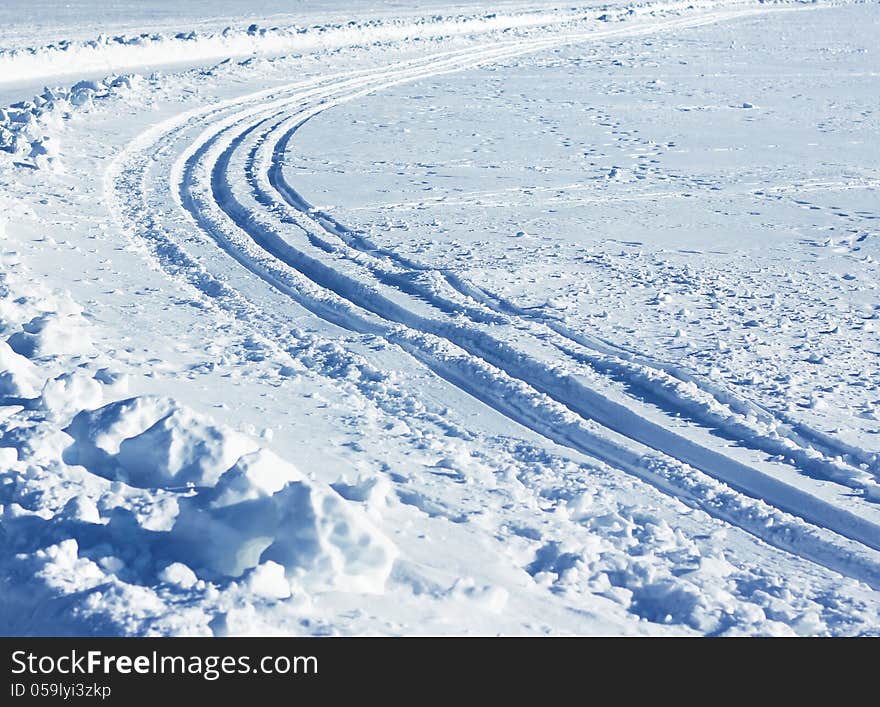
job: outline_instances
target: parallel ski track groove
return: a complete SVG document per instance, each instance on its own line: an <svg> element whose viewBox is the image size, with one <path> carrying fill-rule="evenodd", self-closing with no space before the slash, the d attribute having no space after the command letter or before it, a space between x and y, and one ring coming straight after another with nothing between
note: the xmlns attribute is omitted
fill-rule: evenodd
<svg viewBox="0 0 880 707"><path fill-rule="evenodd" d="M504 415L554 441L596 457L652 483L665 492L706 506L699 497L648 469L643 455L586 431L580 423L560 426L545 416L540 405L530 404L529 395L508 397L490 374L485 382L475 372L501 373L509 384L557 401L584 420L591 420L759 498L772 499L777 508L813 521L820 530L831 523L833 532L879 550L877 526L763 474L758 481L741 478L756 474L754 469L674 433L591 390L571 376L563 375L535 361L515 362L521 353L477 330L424 317L382 296L370 285L360 282L297 249L236 201L226 175L233 155L257 129L307 98L320 103L300 111L297 117L277 120L259 140L265 141L285 123L296 122L274 145L268 179L285 204L313 226L303 226L297 217L281 219L302 229L313 246L331 254L334 247L315 235L314 226L368 256L377 253L324 213L316 212L284 181L279 162L294 132L308 119L330 107L389 86L464 69L576 40L566 38L543 40L448 58L437 63L388 78L389 70L368 74L371 84L357 86L361 78L345 79L280 101L272 108L259 107L233 114L226 125L207 129L186 156L178 181L180 204L192 215L198 225L242 265L319 316L351 330L379 335L397 344L454 385L489 404ZM627 352L567 330L512 305L444 271L441 275L456 291L489 310L488 314L475 307L445 300L445 314L456 313L484 323L494 316L528 319L548 327L575 344L620 358ZM743 528L775 545L878 586L880 575L875 557L855 557L830 543L817 542L807 549L751 527ZM238 245L197 194L206 185L214 202L238 229L271 256L300 273L331 295L314 296ZM385 251L378 253L409 269L431 271L426 267ZM463 353L439 355L435 340L447 341ZM383 281L411 296L419 296L418 289L400 287L400 279ZM279 210L258 187L256 199L273 212ZM202 186L197 172L208 163L209 183ZM255 164L258 144L248 156L249 169ZM708 22L744 14L720 13ZM711 514L724 518L724 510L713 508ZM252 186L259 186L250 172ZM377 316L363 316L358 309ZM234 135L242 123L247 127Z"/></svg>

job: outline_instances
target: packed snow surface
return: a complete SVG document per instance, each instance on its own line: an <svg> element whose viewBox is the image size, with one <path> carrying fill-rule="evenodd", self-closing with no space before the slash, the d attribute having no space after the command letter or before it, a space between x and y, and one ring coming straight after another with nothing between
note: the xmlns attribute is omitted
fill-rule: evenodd
<svg viewBox="0 0 880 707"><path fill-rule="evenodd" d="M880 200L879 5L870 2L713 0L557 4L553 2L320 2L62 3L11 0L0 8L0 359L0 630L7 634L139 635L564 634L832 635L880 633Z"/></svg>

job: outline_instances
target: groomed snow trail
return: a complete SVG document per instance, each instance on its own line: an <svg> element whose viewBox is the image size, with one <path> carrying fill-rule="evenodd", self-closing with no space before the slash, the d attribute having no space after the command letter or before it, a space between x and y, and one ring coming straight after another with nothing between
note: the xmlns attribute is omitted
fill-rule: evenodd
<svg viewBox="0 0 880 707"><path fill-rule="evenodd" d="M551 319L530 314L449 273L434 273L428 268L377 250L327 215L314 212L282 175L283 158L298 127L327 109L392 86L459 71L566 44L674 30L780 11L779 7L710 10L693 17L660 20L603 30L494 44L491 48L440 54L349 76L321 79L239 99L235 104L182 116L144 136L120 161L123 174L180 133L207 125L176 160L171 177L174 192L197 224L231 257L318 316L352 331L382 336L457 387L539 434L618 467L741 527L772 544L877 586L880 581L880 514L873 504L853 497L851 490L875 481L856 465L869 454L848 449L852 464L841 459L841 449L816 443L820 436L803 426L796 432L784 421L762 410L772 435L732 428L733 441L722 445L704 429L677 430L672 414L695 407L653 381L643 382L653 397L666 398L666 415L648 415L635 399L616 400L553 362L559 355L632 380L648 369L676 377L686 375L563 328ZM754 408L749 402L685 377L730 414ZM750 522L751 497L769 504L779 515L775 526ZM717 481L729 486L737 503L714 508ZM792 463L765 462L760 452L785 453ZM114 187L117 199L128 199L131 184L126 179ZM697 419L704 428L714 428L715 419ZM422 279L422 285L412 275L439 275ZM743 455L733 446L756 452Z"/></svg>
<svg viewBox="0 0 880 707"><path fill-rule="evenodd" d="M430 18L357 19L349 23L131 36L0 52L0 63L26 80L66 74L248 57L145 79L123 76L49 92L2 115L0 143L11 155L12 179L0 183L25 206L9 208L10 232L20 245L4 250L2 376L0 447L13 450L0 506L0 535L15 539L0 557L0 580L11 598L0 628L44 633L54 620L67 632L230 634L253 633L864 633L876 630L880 571L880 456L732 385L595 332L543 307L532 307L453 266L439 265L380 241L329 208L312 206L308 173L294 168L300 139L339 112L359 116L366 101L428 82L437 85L571 52L612 62L638 44L645 55L715 28L756 27L755 20L797 23L835 9L836 4L705 0L576 7L516 6L497 13L439 11ZM797 209L804 191L876 188L868 169L861 177L739 189L762 198L788 198ZM74 294L27 293L28 272L47 272L47 248L59 250L57 284ZM465 221L493 191L462 191L444 204ZM681 198L679 192L632 189L631 199ZM66 248L72 261L97 270L65 273ZM572 185L586 210L591 182ZM210 405L232 429L200 413ZM418 237L442 239L427 225Z"/></svg>

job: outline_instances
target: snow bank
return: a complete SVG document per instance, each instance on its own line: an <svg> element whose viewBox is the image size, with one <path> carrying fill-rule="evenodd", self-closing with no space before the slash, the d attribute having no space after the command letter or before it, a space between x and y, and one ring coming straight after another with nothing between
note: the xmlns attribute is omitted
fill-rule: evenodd
<svg viewBox="0 0 880 707"><path fill-rule="evenodd" d="M524 10L507 13L468 14L445 16L435 14L424 18L375 20L309 26L261 27L254 23L245 29L228 27L220 32L141 33L135 36L103 36L87 41L63 41L41 47L0 50L0 85L9 81L20 81L104 71L111 67L118 71L170 64L189 64L243 57L296 55L399 42L437 41L457 37L553 29L557 27L594 27L648 16L657 17L675 16L686 10L713 8L717 0L648 3L611 10L608 6L599 15L594 8L578 7L548 11ZM76 110L87 108L109 97L139 90L147 80L137 74L115 73L102 80L82 80L67 88L45 88L40 95L0 110L0 150L39 168L61 170L61 149L56 127ZM762 4L765 0L728 0L726 5ZM774 0L774 4L798 4L808 0ZM610 178L621 179L615 167Z"/></svg>
<svg viewBox="0 0 880 707"><path fill-rule="evenodd" d="M308 53L404 41L436 41L463 36L575 25L579 23L607 24L645 16L663 17L697 9L764 4L809 4L813 0L674 0L602 6L587 5L552 8L519 8L505 11L452 14L433 14L421 17L352 20L348 22L309 25L227 27L220 31L141 32L135 35L102 35L87 41L64 40L43 46L0 50L0 83L38 79L53 76L101 72L111 67L121 70L152 65L191 64L231 58Z"/></svg>
<svg viewBox="0 0 880 707"><path fill-rule="evenodd" d="M193 570L204 578L237 577L270 561L282 567L287 577L310 589L330 589L377 593L383 590L396 554L394 546L370 522L363 511L328 487L312 481L294 466L235 431L216 424L172 400L154 396L144 396L111 403L96 410L79 412L66 431L74 440L63 456L68 464L80 464L98 476L146 489L185 491L176 499L179 510L171 528L157 541L156 554ZM126 542L135 530L128 521L116 521L113 530L117 542ZM172 572L179 581L180 567Z"/></svg>
<svg viewBox="0 0 880 707"><path fill-rule="evenodd" d="M512 13L492 13L449 16L436 15L414 19L392 19L303 26L262 27L254 23L245 28L228 27L218 32L188 31L171 34L153 33L113 36L102 35L89 41L62 41L45 46L0 51L0 82L31 80L49 76L102 71L108 67L125 68L181 62L194 63L231 57L311 52L378 43L458 36L468 34L552 25L582 19L584 11L577 8L552 12L531 11Z"/></svg>
<svg viewBox="0 0 880 707"><path fill-rule="evenodd" d="M144 83L144 78L131 75L112 75L100 81L80 81L67 88L45 88L43 92L31 99L20 101L5 109L0 109L0 152L5 152L17 159L26 159L39 168L59 168L60 141L57 134L60 123L71 116L73 111L88 108L96 102L107 98L111 95L118 95L135 90Z"/></svg>
<svg viewBox="0 0 880 707"><path fill-rule="evenodd" d="M229 58L307 53L406 40L411 41L554 25L582 19L583 13L569 10L552 12L489 13L484 15L433 16L411 20L379 20L307 27L292 26L267 28L251 25L245 29L226 28L221 32L180 32L172 35L143 33L135 36L102 36L86 42L63 41L42 47L0 50L0 83L104 71L111 67L119 70L169 63L192 63ZM84 109L111 96L138 90L146 80L141 76L123 73L111 75L100 81L82 80L67 88L46 88L37 96L0 110L0 150L37 168L60 169L60 142L55 128L75 111Z"/></svg>

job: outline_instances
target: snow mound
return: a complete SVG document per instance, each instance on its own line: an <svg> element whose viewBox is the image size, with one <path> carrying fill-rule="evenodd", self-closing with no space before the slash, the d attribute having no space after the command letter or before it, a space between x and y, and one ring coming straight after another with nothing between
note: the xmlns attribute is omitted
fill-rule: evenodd
<svg viewBox="0 0 880 707"><path fill-rule="evenodd" d="M66 431L75 440L64 455L69 464L81 464L97 475L143 488L172 488L190 485L211 487L228 468L241 456L256 449L257 445L243 435L219 426L170 399L154 396L143 396L115 402L92 411L86 410L76 415Z"/></svg>
<svg viewBox="0 0 880 707"><path fill-rule="evenodd" d="M40 375L38 369L26 358L15 352L6 342L0 341L0 396L9 397L32 398L37 396L44 380Z"/></svg>
<svg viewBox="0 0 880 707"><path fill-rule="evenodd" d="M277 563L270 561L257 567L249 577L248 586L252 593L258 596L271 599L285 599L291 596L290 585L286 577L285 568Z"/></svg>
<svg viewBox="0 0 880 707"><path fill-rule="evenodd" d="M189 589L196 585L198 580L194 572L187 566L178 562L169 564L160 574L159 577L163 582L180 587L184 589Z"/></svg>
<svg viewBox="0 0 880 707"><path fill-rule="evenodd" d="M68 418L79 411L97 408L103 400L103 390L101 384L95 379L80 371L65 373L47 381L43 388L40 403L42 408L58 418Z"/></svg>
<svg viewBox="0 0 880 707"><path fill-rule="evenodd" d="M86 331L86 325L81 315L77 313L63 315L53 312L35 317L23 325L21 330L11 335L7 341L10 347L17 353L28 358L36 358L65 355L70 356L87 355L93 351L93 345Z"/></svg>
<svg viewBox="0 0 880 707"><path fill-rule="evenodd" d="M251 568L259 568L251 580L263 584L264 575L277 573L277 569L266 569L266 563L274 563L284 568L285 575L309 588L378 593L383 590L397 552L393 544L372 525L361 510L350 504L328 487L311 481L295 467L265 449L243 457L222 476L215 487L179 501L180 513L171 532L180 560L191 566L225 576L238 577ZM277 589L277 577L272 580L273 592Z"/></svg>
<svg viewBox="0 0 880 707"><path fill-rule="evenodd" d="M98 476L142 488L176 492L177 513L169 530L156 534L156 554L168 563L186 566L202 579L237 578L251 572L247 580L263 598L284 598L290 595L289 583L312 590L331 590L377 593L382 592L397 554L395 546L368 520L365 510L343 498L329 486L311 480L296 467L237 432L217 424L170 399L143 395L77 413L65 431L74 441L63 453L67 464L79 464ZM117 543L136 543L139 529L122 519L111 522ZM179 568L161 575L162 580L179 584ZM278 571L282 571L287 590L280 586Z"/></svg>
<svg viewBox="0 0 880 707"><path fill-rule="evenodd" d="M17 159L29 159L35 168L58 168L60 151L57 131L63 121L68 119L77 111L88 109L98 101L105 100L112 96L124 96L142 87L146 80L142 77L128 74L108 76L101 81L81 81L68 88L45 88L42 93L28 100L23 100L0 110L0 152L5 152ZM4 54L0 50L0 64Z"/></svg>

